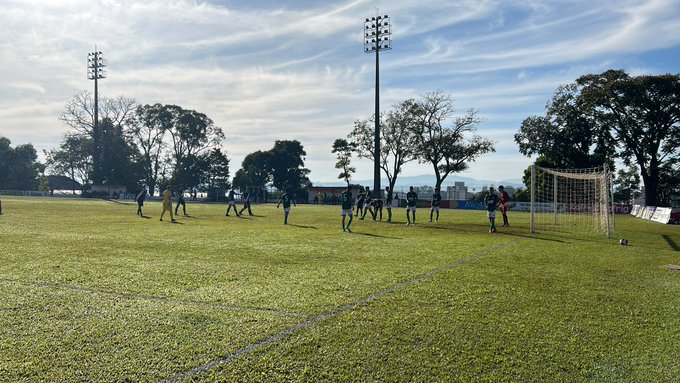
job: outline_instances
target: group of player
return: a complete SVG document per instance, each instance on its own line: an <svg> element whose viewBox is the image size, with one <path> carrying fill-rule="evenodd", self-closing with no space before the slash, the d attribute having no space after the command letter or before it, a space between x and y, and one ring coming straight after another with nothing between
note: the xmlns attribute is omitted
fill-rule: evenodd
<svg viewBox="0 0 680 383"><path fill-rule="evenodd" d="M392 208L399 207L399 198L389 187L385 187L385 199L373 196L369 187L362 188L354 199L350 185L341 194L341 202L342 228L344 232L351 232L351 225L354 217L364 220L369 211L374 222L383 219L383 206L388 212L387 222L392 222ZM488 232L493 233L498 232L495 223L496 210L500 210L503 218L503 227L509 227L507 215L510 197L501 184L499 188L499 194L495 194L493 186L489 188L484 200L490 227ZM247 190L242 196L243 207L238 211L236 201L236 193L232 188L227 195L227 208L225 216L229 216L232 209L238 218L247 210L249 216L253 215L250 200L250 194ZM418 196L412 185L406 195L406 210L407 226L415 225ZM441 201L440 188L436 187L431 198L429 222L438 223ZM292 205L296 206L295 200L287 190L281 195L276 207L284 206L284 224L288 224L288 219ZM169 184L163 193L163 208L160 218L161 222L166 211L170 214L171 221L175 222L172 207L172 188ZM143 217L142 209L147 193L146 188L141 188L137 193L135 198L138 205L137 215ZM184 194L181 189L177 194L177 204L174 210L176 216L181 205L184 216L187 216Z"/></svg>

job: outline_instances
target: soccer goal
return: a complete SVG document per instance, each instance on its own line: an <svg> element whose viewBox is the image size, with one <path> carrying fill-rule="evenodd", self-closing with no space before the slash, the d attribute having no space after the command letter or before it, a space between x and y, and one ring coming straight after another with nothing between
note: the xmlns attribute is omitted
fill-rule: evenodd
<svg viewBox="0 0 680 383"><path fill-rule="evenodd" d="M612 192L610 178L610 174L606 168L572 169L550 169L533 165L531 173L531 195L530 218L531 232L552 231L590 235L599 235L603 234L610 238L612 228L614 223L613 219Z"/></svg>

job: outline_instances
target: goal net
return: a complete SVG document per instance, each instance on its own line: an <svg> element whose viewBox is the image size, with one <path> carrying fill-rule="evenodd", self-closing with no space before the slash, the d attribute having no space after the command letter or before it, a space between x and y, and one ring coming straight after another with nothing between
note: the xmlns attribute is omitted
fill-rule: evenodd
<svg viewBox="0 0 680 383"><path fill-rule="evenodd" d="M531 177L531 197L530 218L531 232L552 231L590 235L606 235L610 237L613 223L610 175L606 168L572 169L550 169L533 165Z"/></svg>

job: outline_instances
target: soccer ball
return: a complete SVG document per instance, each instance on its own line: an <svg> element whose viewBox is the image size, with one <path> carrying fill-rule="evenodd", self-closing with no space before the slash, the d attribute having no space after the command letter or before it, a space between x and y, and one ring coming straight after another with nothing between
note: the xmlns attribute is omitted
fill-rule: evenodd
<svg viewBox="0 0 680 383"><path fill-rule="evenodd" d="M619 243L622 245L626 245L628 244L628 240L626 239L620 239Z"/></svg>

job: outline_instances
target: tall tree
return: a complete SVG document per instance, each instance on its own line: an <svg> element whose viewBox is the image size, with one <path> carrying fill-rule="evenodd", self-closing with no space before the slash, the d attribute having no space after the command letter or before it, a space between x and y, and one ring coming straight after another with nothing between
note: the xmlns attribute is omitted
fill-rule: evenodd
<svg viewBox="0 0 680 383"><path fill-rule="evenodd" d="M214 148L209 154L205 155L207 165L201 179L201 183L202 189L206 191L225 190L230 187L229 177L230 179L229 164L230 162L226 154L219 148Z"/></svg>
<svg viewBox="0 0 680 383"><path fill-rule="evenodd" d="M338 160L335 165L335 168L341 170L341 172L338 176L339 179L343 179L347 184L348 188L350 185L350 180L352 176L356 171L355 167L351 166L351 156L353 151L352 147L347 140L343 139L336 139L333 145L332 153L336 154Z"/></svg>
<svg viewBox="0 0 680 383"><path fill-rule="evenodd" d="M271 165L272 161L272 156L270 151L258 151L248 154L242 162L241 168L237 171L233 180L233 186L243 190L250 187L262 188L268 185L272 179L272 169Z"/></svg>
<svg viewBox="0 0 680 383"><path fill-rule="evenodd" d="M591 115L604 127L609 128L620 145L622 158L628 163L635 161L639 167L645 188L645 199L648 206L656 206L659 202L661 170L665 163L676 160L680 155L680 74L670 74L654 76L646 75L633 77L621 70L609 70L600 74L585 75L575 81L580 88L580 100L583 106L583 112Z"/></svg>
<svg viewBox="0 0 680 383"><path fill-rule="evenodd" d="M527 156L538 155L542 157L542 166L557 168L587 168L601 166L607 163L613 170L613 140L607 129L603 129L593 117L582 112L582 107L579 103L578 90L575 84L560 86L547 106L546 116L532 116L527 118L522 122L519 132L515 134L514 138L519 147L519 152Z"/></svg>
<svg viewBox="0 0 680 383"><path fill-rule="evenodd" d="M407 100L395 105L389 112L385 120L380 123L381 136L380 167L388 180L389 186L393 190L397 179L405 164L416 159L415 150L416 144L413 132L409 127L415 123L414 106L415 100ZM355 127L348 137L358 156L375 162L374 143L374 116L368 119L355 121Z"/></svg>
<svg viewBox="0 0 680 383"><path fill-rule="evenodd" d="M78 182L82 185L86 185L90 183L90 177L92 170L92 138L81 135L77 135L67 134L58 149L53 149L49 151L45 151L46 159L47 169L51 174L56 175L66 176ZM75 188L73 192L75 195Z"/></svg>
<svg viewBox="0 0 680 383"><path fill-rule="evenodd" d="M130 143L120 125L114 125L113 121L105 117L100 125L102 129L102 143L103 149L100 164L100 169L95 169L100 173L98 178L104 183L113 184L125 185L128 190L135 190L139 181L144 175L143 167L141 161L141 155L135 146Z"/></svg>
<svg viewBox="0 0 680 383"><path fill-rule="evenodd" d="M456 117L451 97L439 91L424 94L420 100L414 103L410 112L414 122L408 126L415 138L415 151L420 162L432 164L436 179L435 187L439 187L449 174L463 171L469 168L468 163L473 161L483 154L495 151L493 142L475 134L477 125L482 121L476 110L471 109L464 115ZM473 134L471 138L465 140L468 134Z"/></svg>
<svg viewBox="0 0 680 383"><path fill-rule="evenodd" d="M141 161L143 168L145 182L149 189L152 196L157 185L162 165L162 154L165 147L164 138L166 132L169 131L172 124L172 115L162 104L155 104L153 105L146 105L137 107L129 120L128 129L128 133L133 139L133 141L141 153Z"/></svg>
<svg viewBox="0 0 680 383"><path fill-rule="evenodd" d="M167 129L171 138L175 169L173 173L173 179L177 182L185 184L189 183L187 179L183 179L182 176L189 174L188 170L193 161L202 153L211 148L217 147L225 136L221 129L215 125L212 120L202 113L197 112L193 110L186 110L178 106L172 105L164 106L172 116L170 127Z"/></svg>
<svg viewBox="0 0 680 383"><path fill-rule="evenodd" d="M271 161L272 177L272 182L275 187L280 190L284 190L288 189L297 194L302 190L310 187L310 182L307 176L310 171L304 167L304 162L306 154L302 145L298 140L277 140L270 151L273 161Z"/></svg>
<svg viewBox="0 0 680 383"><path fill-rule="evenodd" d="M23 144L12 148L10 139L0 136L0 190L38 190L40 173L44 171L44 165L38 162L37 152L32 144Z"/></svg>

